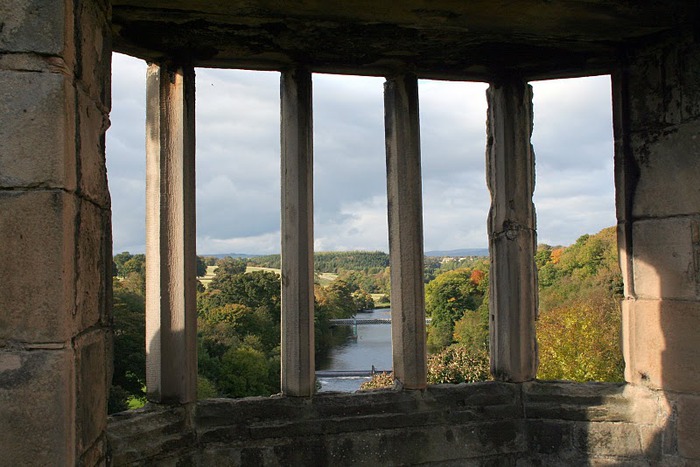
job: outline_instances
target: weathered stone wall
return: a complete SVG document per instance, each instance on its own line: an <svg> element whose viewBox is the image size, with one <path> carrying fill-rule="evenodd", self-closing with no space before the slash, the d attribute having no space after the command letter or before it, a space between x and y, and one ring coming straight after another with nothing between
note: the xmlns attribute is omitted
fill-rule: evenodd
<svg viewBox="0 0 700 467"><path fill-rule="evenodd" d="M104 142L110 104L110 2L106 0L2 0L0 10L0 346L0 465L94 465L107 461L107 435L112 463L228 465L328 464L349 465L377 464L502 465L650 464L691 465L700 463L700 220L700 49L697 34L681 33L619 48L622 60L613 77L616 150L616 183L621 256L625 279L624 348L629 385L545 383L492 383L430 388L426 390L348 395L320 395L311 399L285 398L205 401L175 408L157 407L114 416L108 427L105 407L110 374L109 310L111 282L110 204L105 171Z"/></svg>
<svg viewBox="0 0 700 467"><path fill-rule="evenodd" d="M95 464L104 458L107 390L110 379L108 316L111 262L110 205L105 173L104 133L108 125L111 55L108 1L78 1L2 0L0 8L0 293L0 465L48 465Z"/></svg>
<svg viewBox="0 0 700 467"><path fill-rule="evenodd" d="M200 465L402 465L425 463L464 465L464 461L502 460L512 465L525 453L526 440L518 385L487 383L468 386L433 387L424 391L384 391L362 394L317 395L313 399L281 397L240 399L217 399L199 402L189 415L184 408L172 409L162 408L122 413L112 418L109 431L112 463L116 465L138 462L173 465L178 458Z"/></svg>
<svg viewBox="0 0 700 467"><path fill-rule="evenodd" d="M172 465L181 462L197 465L431 465L639 465L667 463L682 465L682 459L672 454L677 437L670 406L663 393L638 386L601 383L586 384L545 382L517 384L490 382L481 384L431 386L425 391L382 391L362 394L322 395L307 399L281 397L207 400L188 408L153 407L116 415L111 419L108 434L113 465L137 464Z"/></svg>
<svg viewBox="0 0 700 467"><path fill-rule="evenodd" d="M680 33L669 38L661 38L627 49L622 65L613 76L613 93L616 154L616 182L621 260L625 282L625 299L623 303L623 331L627 381L667 391L666 402L672 415L668 427L678 430L677 444L663 447L671 454L700 463L700 430L698 420L700 413L700 185L700 46L697 35Z"/></svg>

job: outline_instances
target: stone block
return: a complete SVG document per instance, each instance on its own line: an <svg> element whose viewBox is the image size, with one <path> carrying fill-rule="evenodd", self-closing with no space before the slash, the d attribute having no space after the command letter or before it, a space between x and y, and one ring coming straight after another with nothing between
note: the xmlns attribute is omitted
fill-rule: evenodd
<svg viewBox="0 0 700 467"><path fill-rule="evenodd" d="M254 449L248 450L238 448L224 447L205 447L197 457L197 465L205 465L225 467L232 466L230 467L245 465L262 465L262 456L259 455L259 451Z"/></svg>
<svg viewBox="0 0 700 467"><path fill-rule="evenodd" d="M630 421L633 415L630 401L624 395L624 386L616 383L582 383L560 382L534 382L523 384L526 417L530 419L540 419L582 421Z"/></svg>
<svg viewBox="0 0 700 467"><path fill-rule="evenodd" d="M664 130L637 132L631 135L631 146L639 171L639 176L635 189L632 214L636 217L664 217L682 215L696 215L700 213L700 166L697 162L700 157L700 121L665 128Z"/></svg>
<svg viewBox="0 0 700 467"><path fill-rule="evenodd" d="M313 400L313 407L318 416L323 418L353 416L360 416L401 411L409 412L417 409L418 402L412 393L402 393L389 390L387 391L370 391L362 393L348 394L317 394Z"/></svg>
<svg viewBox="0 0 700 467"><path fill-rule="evenodd" d="M73 191L76 186L76 164L74 108L73 98L74 91L67 79L62 74L0 71L0 113L3 117L0 121L0 139L3 143L3 149L0 153L0 187L16 188L21 187L58 187Z"/></svg>
<svg viewBox="0 0 700 467"><path fill-rule="evenodd" d="M104 433L107 423L107 403L109 383L107 367L106 338L107 330L96 330L76 338L74 346L76 366L76 413L77 455L80 456L92 446Z"/></svg>
<svg viewBox="0 0 700 467"><path fill-rule="evenodd" d="M7 71L16 71L21 73L26 72L46 72L55 71L56 69L55 65L62 63L61 60L56 58L50 59L30 53L17 53L13 54L0 54L0 70Z"/></svg>
<svg viewBox="0 0 700 467"><path fill-rule="evenodd" d="M105 258L105 248L104 243L110 241L105 231L103 218L109 214L89 202L79 200L79 222L76 248L77 252L76 265L76 311L75 318L78 329L84 329L97 324L106 313L106 288L109 284L104 273L108 260L111 264L111 258Z"/></svg>
<svg viewBox="0 0 700 467"><path fill-rule="evenodd" d="M296 465L300 466L313 465L328 465L330 464L326 448L322 438L311 436L307 436L300 442L290 442L274 446L273 448L276 460L276 464L284 466L286 465L291 466ZM246 456L246 461L253 460Z"/></svg>
<svg viewBox="0 0 700 467"><path fill-rule="evenodd" d="M302 419L308 416L309 407L307 401L303 399L280 397L253 397L244 399L208 399L197 403L195 416L197 426L204 428L213 428L230 425L237 423L249 423L254 420L277 419L287 420L294 419Z"/></svg>
<svg viewBox="0 0 700 467"><path fill-rule="evenodd" d="M84 452L80 458L79 463L80 466L106 466L107 449L106 440L104 434L91 446Z"/></svg>
<svg viewBox="0 0 700 467"><path fill-rule="evenodd" d="M623 307L625 354L628 360L625 374L626 380L630 382L673 391L700 393L700 348L697 344L700 340L700 308L696 302L664 300L627 300Z"/></svg>
<svg viewBox="0 0 700 467"><path fill-rule="evenodd" d="M70 349L42 350L18 350L0 347L0 432L0 465L27 465L28 461L33 465L74 465L74 453L73 432L74 428L73 385L74 374L73 363L73 354Z"/></svg>
<svg viewBox="0 0 700 467"><path fill-rule="evenodd" d="M78 46L80 54L79 69L77 74L82 84L82 88L86 90L92 99L109 109L111 96L111 31L107 12L108 8L102 0L77 2L77 12L76 23L79 33L79 42Z"/></svg>
<svg viewBox="0 0 700 467"><path fill-rule="evenodd" d="M679 396L678 405L677 441L679 454L684 457L694 459L700 462L700 396L696 395L692 396Z"/></svg>
<svg viewBox="0 0 700 467"><path fill-rule="evenodd" d="M441 407L470 407L481 408L491 406L519 406L520 385L491 381L485 382L453 384L430 385L425 393L426 397L429 396Z"/></svg>
<svg viewBox="0 0 700 467"><path fill-rule="evenodd" d="M679 34L670 38L663 44L655 44L637 53L632 59L630 66L629 94L631 98L631 125L633 129L640 130L668 125L672 125L697 119L700 114L700 83L697 78L697 70L700 65L700 48L691 34Z"/></svg>
<svg viewBox="0 0 700 467"><path fill-rule="evenodd" d="M700 68L700 47L696 42L685 49L683 59L680 64L679 68L681 75L682 109L681 107L683 121L697 120L700 116L700 80L696 71Z"/></svg>
<svg viewBox="0 0 700 467"><path fill-rule="evenodd" d="M42 54L55 55L61 54L64 49L64 42L70 31L66 31L66 6L72 8L71 4L65 1L23 0L3 0L0 4L0 25L0 50L11 52L34 52Z"/></svg>
<svg viewBox="0 0 700 467"><path fill-rule="evenodd" d="M660 454L661 443L660 428L624 423L593 422L595 423L577 423L574 429L574 447L581 452L586 454L590 457L605 456L613 456L631 458L658 458Z"/></svg>
<svg viewBox="0 0 700 467"><path fill-rule="evenodd" d="M700 216L693 218L689 217L638 221L633 224L634 246L633 273L634 281L634 291L637 298L650 299L673 299L696 300L700 299L700 237Z"/></svg>
<svg viewBox="0 0 700 467"><path fill-rule="evenodd" d="M80 164L79 187L81 194L85 196L103 208L109 209L110 205L110 197L107 184L106 162L105 155L105 133L110 118L85 94L80 91L79 95L80 148L79 152Z"/></svg>
<svg viewBox="0 0 700 467"><path fill-rule="evenodd" d="M528 444L530 452L535 452L539 454L556 454L563 455L568 451L573 451L572 440L573 442L572 423L557 421L532 421L528 423Z"/></svg>
<svg viewBox="0 0 700 467"><path fill-rule="evenodd" d="M642 386L631 384L627 384L624 388L624 398L629 401L629 409L630 419L633 423L663 427L667 427L672 415L672 406L665 396L664 392L650 389Z"/></svg>
<svg viewBox="0 0 700 467"><path fill-rule="evenodd" d="M638 52L629 65L630 69L630 76L628 93L630 97L630 120L632 129L636 130L680 123L681 109L679 78L677 68L679 44L661 46L655 44L650 48Z"/></svg>
<svg viewBox="0 0 700 467"><path fill-rule="evenodd" d="M0 191L0 247L3 266L0 270L0 311L0 339L30 342L63 342L73 335L75 303L75 252L77 208L76 197L59 190L43 191Z"/></svg>

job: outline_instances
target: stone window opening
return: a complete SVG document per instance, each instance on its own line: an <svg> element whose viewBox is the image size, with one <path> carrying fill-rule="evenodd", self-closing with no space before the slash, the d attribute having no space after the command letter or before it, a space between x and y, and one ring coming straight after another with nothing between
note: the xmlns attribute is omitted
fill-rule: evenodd
<svg viewBox="0 0 700 467"><path fill-rule="evenodd" d="M195 196L194 160L195 156L195 75L193 66L163 62L150 64L147 73L147 277L146 322L148 398L153 401L187 403L196 401ZM534 212L531 199L534 180L532 153L529 138L531 127L531 91L526 83L512 80L490 85L489 93L487 172L492 198L490 233L492 280L491 349L493 374L500 379L523 381L533 379L536 366L534 323L536 296L534 272ZM417 77L409 72L387 77L384 89L390 259L391 267L392 337L394 376L401 388L422 390L427 384L427 362L423 270L422 188ZM311 396L315 389L313 330L313 115L312 74L301 68L281 72L281 160L282 340L281 392L291 396ZM513 294L513 283L521 290Z"/></svg>
<svg viewBox="0 0 700 467"><path fill-rule="evenodd" d="M700 109L698 22L700 7L696 2L561 1L532 3L447 2L427 11L421 2L329 3L232 2L88 1L10 2L0 36L3 137L0 229L5 245L2 269L0 383L3 459L9 464L123 465L134 464L353 465L376 462L406 465L474 463L535 464L695 464L700 458L697 420L700 413L699 325L700 277L699 147ZM397 154L390 181L400 203L415 193L417 176L407 166L416 159L414 77L466 77L489 82L488 177L493 204L489 221L495 291L506 291L491 308L493 370L499 381L479 385L333 397L281 397L264 400L209 400L194 404L187 371L177 370L190 360L192 321L187 314L191 243L181 219L190 217L192 122L191 65L234 65L283 70L287 146L281 149L291 168L299 168L309 146L294 144L309 139L304 68L387 75L388 147ZM570 384L533 381L536 352L533 332L533 238L529 79L599 74L612 73L616 213L620 260L624 282L623 323L626 384ZM110 370L110 205L104 161L104 136L110 115L110 52L114 49L159 62L149 81L149 152L157 172L151 174L154 215L148 234L158 272L155 312L153 394L166 404L108 419L104 409ZM393 252L417 259L412 199L393 209ZM402 346L404 388L421 389L417 344L408 338L419 322L406 300ZM291 237L289 291L309 295L293 281L304 277L306 218L292 218L283 227ZM303 207L311 197L288 175L288 208ZM398 272L404 292L415 294L409 260ZM286 394L306 396L296 371ZM288 324L301 323L310 315L292 306ZM295 346L309 349L292 328ZM288 348L289 363L305 361Z"/></svg>
<svg viewBox="0 0 700 467"><path fill-rule="evenodd" d="M610 243L616 247L613 138L610 74L589 77L530 82L533 88L534 126L532 139L535 150L536 186L533 199L537 210L538 266L539 292L537 330L539 356L538 379L549 380L553 379L603 381L622 381L623 368L620 331L622 291L612 285L622 280L617 263L617 254L609 252ZM577 278L570 286L583 293L575 303L567 292L565 303L548 287L565 288L564 278L555 276L563 249L567 250L564 260L568 263L566 275ZM541 244L549 245L554 256L544 264L539 248ZM589 292L584 289L598 276L599 285ZM570 259L576 251L579 259Z"/></svg>
<svg viewBox="0 0 700 467"><path fill-rule="evenodd" d="M485 175L484 149L486 145L486 90L489 84L481 82L420 79L419 84L422 164L425 234L425 250L452 250L466 248L483 248L487 246L486 220L490 201ZM457 320L452 326L445 326L446 322L437 325L434 317L428 328L428 351L431 359L446 350L452 343ZM459 316L480 315L479 307L473 310L462 309ZM426 278L426 292L431 281L440 276L431 274ZM429 264L426 271L432 270ZM438 268L437 273L445 271ZM488 342L484 350L488 351ZM486 355L486 372L488 365Z"/></svg>

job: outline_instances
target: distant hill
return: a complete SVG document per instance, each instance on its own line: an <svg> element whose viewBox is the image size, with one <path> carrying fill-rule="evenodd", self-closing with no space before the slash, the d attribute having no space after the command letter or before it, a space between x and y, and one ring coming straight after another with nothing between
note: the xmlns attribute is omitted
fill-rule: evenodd
<svg viewBox="0 0 700 467"><path fill-rule="evenodd" d="M469 257L473 256L482 257L488 257L489 253L488 248L470 248L466 249L444 250L437 250L424 252L425 256L434 257Z"/></svg>
<svg viewBox="0 0 700 467"><path fill-rule="evenodd" d="M316 252L316 262L335 262L341 257L340 264L330 265L323 265L321 269L334 269L338 266L344 266L359 267L359 269L363 269L369 266L380 267L385 267L388 263L388 255L383 252ZM436 250L424 252L425 256L432 257L488 257L489 253L487 248L468 248L466 249L444 250ZM216 254L202 254L198 256L222 258L226 257L241 258L258 258L265 262L279 262L279 254L268 255L241 253L220 253ZM364 263L359 265L355 262Z"/></svg>
<svg viewBox="0 0 700 467"><path fill-rule="evenodd" d="M237 253L220 253L218 254L200 254L197 256L207 257L211 257L222 258L226 257L239 258L250 258L262 256L262 255L255 254Z"/></svg>
<svg viewBox="0 0 700 467"><path fill-rule="evenodd" d="M389 265L389 257L387 253L376 251L344 251L342 252L316 252L314 256L314 267L315 271L323 273L337 273L343 270L365 271L375 273L379 272ZM263 267L280 268L280 254L250 257L248 262Z"/></svg>

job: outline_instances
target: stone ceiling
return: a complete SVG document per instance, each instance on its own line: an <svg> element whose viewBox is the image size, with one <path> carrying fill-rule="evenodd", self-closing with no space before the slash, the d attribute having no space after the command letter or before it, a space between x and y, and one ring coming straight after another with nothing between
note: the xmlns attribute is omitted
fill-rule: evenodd
<svg viewBox="0 0 700 467"><path fill-rule="evenodd" d="M700 15L700 0L461 0L334 0L112 0L114 50L152 60L172 57L202 66L277 70L300 64L315 71L375 75L386 75L407 69L427 78L486 80L502 74L519 74L529 79L605 73L618 58L622 45L676 29L697 26Z"/></svg>

